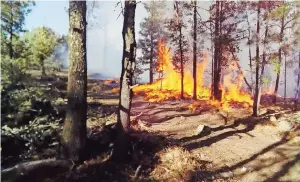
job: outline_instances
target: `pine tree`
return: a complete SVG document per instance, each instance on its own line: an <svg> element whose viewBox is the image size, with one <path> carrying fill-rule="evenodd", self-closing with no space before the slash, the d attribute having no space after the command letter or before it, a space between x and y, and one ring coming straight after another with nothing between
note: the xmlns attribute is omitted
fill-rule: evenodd
<svg viewBox="0 0 300 182"><path fill-rule="evenodd" d="M77 162L82 160L84 156L84 151L86 143L86 130L87 108L87 66L86 43L86 1L69 1L69 22L70 26L69 31L69 54L70 64L68 78L68 86L67 93L68 105L67 103L68 108L63 128L62 139L62 150L64 157L69 158Z"/></svg>
<svg viewBox="0 0 300 182"><path fill-rule="evenodd" d="M174 53L172 62L175 68L179 73L180 71L181 79L181 97L183 100L184 96L184 68L189 59L188 56L188 42L187 37L188 36L183 33L187 31L187 24L184 20L187 15L187 9L188 7L186 3L181 1L174 1L174 9L175 11L174 16L170 21L168 25L168 28L170 32L170 41L174 48L173 54Z"/></svg>
<svg viewBox="0 0 300 182"><path fill-rule="evenodd" d="M1 31L6 36L4 37L9 39L7 41L9 57L10 59L14 58L15 51L14 50L14 43L13 41L19 38L19 34L22 32L25 32L24 28L25 18L27 15L31 10L31 6L36 4L34 2L28 1L14 1L5 0L1 1Z"/></svg>
<svg viewBox="0 0 300 182"><path fill-rule="evenodd" d="M124 20L122 33L123 39L123 48L122 69L120 81L119 107L117 121L117 129L118 135L115 144L115 149L113 154L113 158L117 160L127 160L128 151L129 147L129 140L128 135L130 127L130 112L133 93L131 88L134 74L136 53L135 27L135 23L134 18L135 20L136 0L129 0L125 1L124 14Z"/></svg>
<svg viewBox="0 0 300 182"><path fill-rule="evenodd" d="M138 41L138 48L142 50L142 55L143 56L139 57L139 62L140 62L148 67L147 70L149 70L149 82L153 84L154 78L155 70L154 68L156 64L157 58L158 41L164 39L166 39L166 31L164 31L164 20L165 22L164 14L165 16L164 10L166 6L165 2L163 1L152 1L154 0L144 3L144 6L148 14L148 16L140 23L141 31L138 33L140 34L140 38Z"/></svg>

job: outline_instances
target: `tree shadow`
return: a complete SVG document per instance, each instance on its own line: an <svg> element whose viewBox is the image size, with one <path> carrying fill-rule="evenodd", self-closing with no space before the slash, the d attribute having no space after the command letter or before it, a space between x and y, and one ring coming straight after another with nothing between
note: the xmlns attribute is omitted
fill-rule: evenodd
<svg viewBox="0 0 300 182"><path fill-rule="evenodd" d="M270 182L279 181L280 177L281 177L288 173L289 169L295 165L296 163L300 162L300 153L299 153L293 158L295 159L293 159L288 162L283 166L282 166L281 170L275 173L272 177L267 180L266 181L266 182Z"/></svg>
<svg viewBox="0 0 300 182"><path fill-rule="evenodd" d="M87 160L76 168L67 174L63 174L55 178L51 178L51 181L89 181L93 182L102 181L150 181L149 178L151 172L154 168L159 162L159 158L156 155L158 152L171 145L172 145L172 141L164 136L144 131L135 131L130 132L130 145L129 154L130 160L126 160L127 162L122 163L114 161L110 157L113 149L106 145L101 144L100 140L94 138L93 143L90 140L86 150L91 152L87 157ZM110 136L115 136L115 131L107 131L111 132ZM105 131L101 131L102 133Z"/></svg>
<svg viewBox="0 0 300 182"><path fill-rule="evenodd" d="M192 177L187 181L195 181L195 177L198 180L205 180L212 181L213 179L220 178L228 178L220 176L220 173L227 172L231 172L235 170L244 166L252 161L256 160L259 156L261 156L277 147L278 147L285 144L288 140L285 134L280 141L276 142L269 146L263 149L257 153L248 158L237 163L231 166L225 166L218 169L212 171L210 170L205 171L200 171L192 172ZM294 159L287 163L282 167L282 170L274 174L275 175L267 180L269 182L278 181L279 178L283 175L287 173L290 167L294 165L298 160L299 162L300 154L299 154L294 157ZM267 168L273 165L275 163L273 163L269 164L263 165L256 169L252 170L253 171L258 171L262 169L263 168ZM287 160L284 157L283 160ZM270 161L266 161L267 164ZM243 175L238 175L241 176Z"/></svg>
<svg viewBox="0 0 300 182"><path fill-rule="evenodd" d="M245 118L235 120L233 124L229 125L220 126L215 128L211 128L209 132L205 132L199 135L189 137L185 137L179 140L182 142L188 142L192 140L196 140L208 135L214 132L224 130L230 128L234 129L236 127L240 125L244 125L246 127L242 129L237 129L225 132L215 136L202 140L199 142L195 142L183 145L187 150L191 150L202 147L212 145L212 144L229 137L235 135L242 133L246 133L254 129L256 125L258 125L262 120L262 118L259 118L250 116Z"/></svg>

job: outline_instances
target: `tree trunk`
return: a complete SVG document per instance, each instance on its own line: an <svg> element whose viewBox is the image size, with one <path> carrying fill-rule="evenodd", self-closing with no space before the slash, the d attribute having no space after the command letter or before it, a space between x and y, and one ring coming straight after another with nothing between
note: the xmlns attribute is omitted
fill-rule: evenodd
<svg viewBox="0 0 300 182"><path fill-rule="evenodd" d="M256 77L255 82L256 80L255 87L255 91L253 107L253 116L258 116L259 105L260 101L260 85L259 72L260 68L259 63L259 42L258 38L260 33L260 19L259 21L260 15L260 4L258 1L257 6L258 7L257 14L257 28L256 32L257 36L256 49Z"/></svg>
<svg viewBox="0 0 300 182"><path fill-rule="evenodd" d="M151 44L150 57L149 74L150 84L154 83L153 82L153 53L154 55L153 50L154 52L153 47L154 47L153 42L153 37L152 34L150 38L151 40Z"/></svg>
<svg viewBox="0 0 300 182"><path fill-rule="evenodd" d="M9 55L10 59L13 59L13 26L14 22L13 11L13 2L9 2L10 6L10 12L11 24L8 26L10 26L9 31L10 37L10 41L8 45L9 45Z"/></svg>
<svg viewBox="0 0 300 182"><path fill-rule="evenodd" d="M214 39L215 37L214 44L214 77L213 94L213 99L216 100L221 101L222 97L222 94L220 88L220 74L221 69L219 68L221 60L220 51L219 33L220 29L219 24L220 18L220 14L219 7L220 1L216 1L216 13L215 22L215 26Z"/></svg>
<svg viewBox="0 0 300 182"><path fill-rule="evenodd" d="M214 91L213 93L214 89L214 45L212 39L213 41L213 33L212 26L212 22L210 22L210 29L211 33L210 31L211 39L211 50L212 54L211 59L212 63L211 64L211 99L213 99ZM211 20L211 16L210 14L210 18Z"/></svg>
<svg viewBox="0 0 300 182"><path fill-rule="evenodd" d="M247 13L247 17L248 31L248 43L249 43L248 47L249 59L250 73L251 89L251 93L253 96L253 88L252 90L253 82L253 76L252 72L253 72L252 64L252 60L251 47L250 41L251 35L251 28L249 20L248 12L245 13Z"/></svg>
<svg viewBox="0 0 300 182"><path fill-rule="evenodd" d="M179 37L180 35L179 40L180 56L180 64L181 80L181 99L184 99L184 71L183 56L182 41L182 27L180 23L179 27L180 25L179 30Z"/></svg>
<svg viewBox="0 0 300 182"><path fill-rule="evenodd" d="M84 156L84 150L86 143L86 130L87 108L87 77L86 42L86 1L69 1L69 22L70 26L69 31L69 54L70 64L68 78L68 92L67 90L68 105L67 103L68 108L63 130L62 137L62 154L66 157L71 159L74 161L81 161Z"/></svg>
<svg viewBox="0 0 300 182"><path fill-rule="evenodd" d="M118 161L122 161L130 158L127 157L129 148L129 140L128 136L130 125L130 113L132 97L133 93L131 88L135 65L136 50L135 29L135 21L136 0L125 1L124 18L123 29L122 33L123 39L123 51L122 66L122 70L120 80L119 105L119 109L117 121L117 127L118 135L116 140L114 149L113 158Z"/></svg>
<svg viewBox="0 0 300 182"><path fill-rule="evenodd" d="M286 100L286 96L287 82L287 67L286 58L286 54L284 54L285 58L284 63L285 61L285 66L284 67L285 71L284 74L285 72L284 79L284 100Z"/></svg>
<svg viewBox="0 0 300 182"><path fill-rule="evenodd" d="M273 103L276 103L278 89L279 85L281 68L282 58L282 45L281 45L283 41L284 33L284 21L285 17L283 16L282 15L281 22L280 39L280 45L278 53L279 55L278 54L279 61L280 67L279 65L279 70L276 71L278 71L276 75L275 90L274 89L273 99Z"/></svg>
<svg viewBox="0 0 300 182"><path fill-rule="evenodd" d="M46 75L45 69L44 58L42 55L40 58L41 71L42 71L41 75L42 73L42 76Z"/></svg>
<svg viewBox="0 0 300 182"><path fill-rule="evenodd" d="M300 84L300 53L299 51L298 64L298 73L297 86L299 86Z"/></svg>
<svg viewBox="0 0 300 182"><path fill-rule="evenodd" d="M197 1L194 1L194 25L193 29L194 28L193 32L194 34L193 39L194 37L193 48L193 86L194 84L193 93L193 99L196 100L197 98L197 31L196 33L197 29Z"/></svg>

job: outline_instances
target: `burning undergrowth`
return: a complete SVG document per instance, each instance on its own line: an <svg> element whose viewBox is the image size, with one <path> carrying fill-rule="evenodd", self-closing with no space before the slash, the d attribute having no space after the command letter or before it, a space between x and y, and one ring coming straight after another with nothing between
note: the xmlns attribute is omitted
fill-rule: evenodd
<svg viewBox="0 0 300 182"><path fill-rule="evenodd" d="M207 79L204 76L204 71L207 65L207 56L204 56L202 62L198 64L197 69L197 100L188 107L192 110L194 110L204 102L216 106L221 107L225 109L232 105L237 105L240 107L247 107L252 106L253 102L250 94L242 90L244 76L242 72L237 72L237 61L233 61L233 63L228 66L227 70L227 74L224 74L222 83L221 87L222 93L222 102L216 101L211 100L211 91L210 87L206 86L203 82ZM143 96L145 100L147 100L150 102L162 102L168 100L177 100L181 99L181 76L179 72L175 71L172 62L172 57L170 53L170 49L168 49L164 41L159 41L158 50L158 60L157 69L160 75L156 82L150 84L142 85L138 86L133 89L135 95ZM184 93L183 95L185 99L192 99L193 93L193 79L192 72L186 67L184 71L184 77L183 81L184 89Z"/></svg>

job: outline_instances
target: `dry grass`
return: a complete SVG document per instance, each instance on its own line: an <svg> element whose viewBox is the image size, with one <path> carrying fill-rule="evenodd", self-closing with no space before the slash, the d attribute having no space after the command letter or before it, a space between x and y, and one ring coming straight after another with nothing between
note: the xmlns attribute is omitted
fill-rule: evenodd
<svg viewBox="0 0 300 182"><path fill-rule="evenodd" d="M200 159L199 159L194 155L181 147L170 147L157 154L160 160L160 164L157 165L150 175L153 180L166 181L181 181L188 178L191 172L195 171L200 168L201 164Z"/></svg>
<svg viewBox="0 0 300 182"><path fill-rule="evenodd" d="M87 128L91 128L97 126L102 126L111 124L116 123L117 119L117 115L116 114L112 114L110 115L102 118L98 118L94 117L88 118L87 123Z"/></svg>

